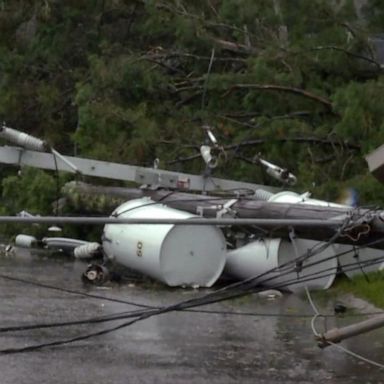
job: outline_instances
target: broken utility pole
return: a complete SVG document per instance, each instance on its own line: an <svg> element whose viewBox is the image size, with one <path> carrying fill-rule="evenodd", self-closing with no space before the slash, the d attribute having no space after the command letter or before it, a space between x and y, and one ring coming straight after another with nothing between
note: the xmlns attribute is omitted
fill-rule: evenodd
<svg viewBox="0 0 384 384"><path fill-rule="evenodd" d="M112 198L121 198L128 200L149 196L153 201L158 202L172 208L200 215L206 218L229 217L243 219L290 220L294 222L314 219L328 221L341 221L350 219L351 225L343 231L337 239L337 243L357 245L364 245L374 248L384 249L384 211L377 211L373 212L361 209L326 206L272 202L245 196L234 197L233 195L229 197L213 195L204 195L157 189L159 190L131 188L124 188L93 186L88 184L71 182L70 188L64 188L64 195L70 199L72 194L78 193L82 196L81 201L90 201L92 196L103 195ZM326 241L334 235L337 228L332 224L319 227L303 226L295 227L296 237L321 241ZM290 229L288 225L277 225L273 227L268 225L269 234L278 237L287 237ZM253 227L256 233L261 228ZM243 225L239 220L239 225Z"/></svg>
<svg viewBox="0 0 384 384"><path fill-rule="evenodd" d="M380 315L364 321L341 328L335 328L330 330L323 334L315 337L317 338L319 348L324 348L334 343L338 343L345 339L379 328L384 326L384 315Z"/></svg>

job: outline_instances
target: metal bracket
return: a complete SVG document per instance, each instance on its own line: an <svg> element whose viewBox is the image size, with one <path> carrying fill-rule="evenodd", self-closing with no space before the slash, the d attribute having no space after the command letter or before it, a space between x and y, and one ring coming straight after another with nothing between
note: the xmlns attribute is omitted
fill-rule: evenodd
<svg viewBox="0 0 384 384"><path fill-rule="evenodd" d="M229 215L231 217L235 217L236 213L237 212L231 209L231 207L239 200L237 199L231 199L224 204L220 204L207 206L197 206L196 210L196 214L197 214L202 217L204 217L204 212L209 211L213 211L213 213L216 213L216 218L221 218L225 216L225 215Z"/></svg>
<svg viewBox="0 0 384 384"><path fill-rule="evenodd" d="M162 187L162 188L181 189L188 190L190 187L190 180L188 177L184 177L176 173L167 172L163 172L159 170L155 169L150 169L146 170L140 169L135 170L135 181L140 184L145 188L155 190Z"/></svg>
<svg viewBox="0 0 384 384"><path fill-rule="evenodd" d="M221 218L225 216L226 215L234 218L237 212L231 208L238 200L239 199L231 199L223 205L222 204L222 209L217 212L216 216L217 218Z"/></svg>
<svg viewBox="0 0 384 384"><path fill-rule="evenodd" d="M196 210L196 214L200 216L200 217L204 217L204 212L207 211L211 211L216 212L224 206L220 205L212 205L210 206L197 206Z"/></svg>
<svg viewBox="0 0 384 384"><path fill-rule="evenodd" d="M24 149L21 147L18 148L19 152L18 159L18 164L17 164L20 169L21 167L21 163L24 152Z"/></svg>

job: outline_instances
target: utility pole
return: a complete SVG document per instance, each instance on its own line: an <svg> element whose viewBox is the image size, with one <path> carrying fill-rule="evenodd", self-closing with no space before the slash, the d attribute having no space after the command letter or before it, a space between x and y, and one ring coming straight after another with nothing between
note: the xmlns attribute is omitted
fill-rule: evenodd
<svg viewBox="0 0 384 384"><path fill-rule="evenodd" d="M370 212L359 208L357 221L353 220L354 208L350 207L318 206L318 205L283 203L257 199L245 196L233 197L221 197L217 195L205 195L165 190L158 190L131 188L123 188L96 186L83 183L71 184L65 196L70 198L71 194L84 195L84 201L91 200L92 195L104 195L110 197L121 197L127 200L148 196L152 199L172 208L200 215L206 218L229 217L235 217L241 219L261 219L278 220L283 219L297 221L314 219L327 221L334 220L346 220L351 216L351 226L338 237L337 243L356 245L366 245L373 248L384 249L384 211ZM310 226L301 226L295 229L297 237L321 241L325 241L335 234L335 226L330 225L319 227L315 230ZM268 227L276 237L287 237L289 232L289 226ZM230 202L230 209L226 208ZM364 213L368 214L364 219Z"/></svg>
<svg viewBox="0 0 384 384"><path fill-rule="evenodd" d="M341 328L335 328L330 330L323 334L315 337L317 338L319 348L324 348L328 346L332 343L338 343L345 339L376 329L380 328L384 326L384 315L380 315L364 321L351 325Z"/></svg>

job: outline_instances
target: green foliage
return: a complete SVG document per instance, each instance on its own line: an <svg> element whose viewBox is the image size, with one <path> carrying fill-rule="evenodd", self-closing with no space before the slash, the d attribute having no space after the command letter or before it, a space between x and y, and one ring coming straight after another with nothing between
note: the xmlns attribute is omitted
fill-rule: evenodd
<svg viewBox="0 0 384 384"><path fill-rule="evenodd" d="M22 210L26 210L33 214L52 214L52 209L51 204L54 200L56 196L56 182L53 175L51 175L41 170L27 167L21 169L20 173L16 176L10 176L2 180L2 204L8 212L14 214Z"/></svg>
<svg viewBox="0 0 384 384"><path fill-rule="evenodd" d="M334 94L335 105L337 109L341 111L342 117L335 127L335 133L343 137L347 137L355 142L359 142L363 144L363 151L368 152L376 148L378 144L384 142L384 128L383 124L384 112L382 106L382 102L384 95L384 91L383 84L378 81L369 81L363 84L351 83L340 89Z"/></svg>
<svg viewBox="0 0 384 384"><path fill-rule="evenodd" d="M384 298L382 294L384 287L384 273L381 271L378 272L369 273L366 275L359 275L355 277L351 280L343 279L345 280L339 280L335 288L339 292L348 293L352 293L358 296L367 300L376 306L384 309Z"/></svg>
<svg viewBox="0 0 384 384"><path fill-rule="evenodd" d="M2 196L1 215L15 215L24 210L35 215L52 215L53 207L53 203L57 198L57 185L54 176L38 169L26 167L20 170L18 175L10 176L3 179L1 184L2 190ZM45 234L46 230L46 226L37 226L3 225L0 233L12 235L21 232L32 234Z"/></svg>
<svg viewBox="0 0 384 384"><path fill-rule="evenodd" d="M362 11L372 30L377 33L383 33L382 28L384 21L384 3L380 0L368 0L364 6Z"/></svg>
<svg viewBox="0 0 384 384"><path fill-rule="evenodd" d="M298 191L312 190L316 198L336 199L341 188L352 186L357 189L364 204L384 204L381 187L369 174L362 156L384 142L383 111L383 70L376 65L369 37L382 31L383 6L381 1L369 0L361 11L366 19L360 19L352 0L336 2L316 0L281 0L155 1L92 0L76 1L30 1L0 1L0 118L11 126L48 139L53 146L70 155L74 147L81 156L148 166L158 156L163 168L200 173L205 169L199 157L199 147L206 139L200 125L207 123L214 127L215 134L227 149L227 161L223 160L214 175L276 185L260 168L250 163L255 154L261 153L264 157L293 171L299 178ZM44 179L45 191L37 195L32 175L28 181L34 188L24 188L24 198L19 190L13 202L10 192L14 185L22 188L20 178L5 178L3 186L4 209L9 212L28 208L40 213L48 212L55 193L54 183Z"/></svg>

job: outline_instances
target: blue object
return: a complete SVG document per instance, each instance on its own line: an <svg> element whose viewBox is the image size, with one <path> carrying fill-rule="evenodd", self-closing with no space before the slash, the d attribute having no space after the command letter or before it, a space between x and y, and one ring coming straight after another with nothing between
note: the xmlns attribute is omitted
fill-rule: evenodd
<svg viewBox="0 0 384 384"><path fill-rule="evenodd" d="M350 187L349 188L345 188L342 192L338 200L338 203L354 207L357 207L358 205L358 194L356 190L354 188Z"/></svg>

